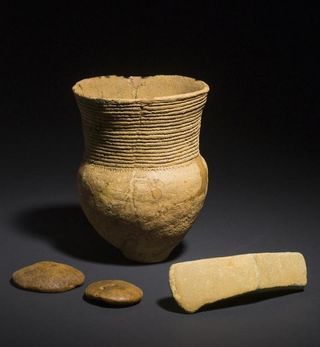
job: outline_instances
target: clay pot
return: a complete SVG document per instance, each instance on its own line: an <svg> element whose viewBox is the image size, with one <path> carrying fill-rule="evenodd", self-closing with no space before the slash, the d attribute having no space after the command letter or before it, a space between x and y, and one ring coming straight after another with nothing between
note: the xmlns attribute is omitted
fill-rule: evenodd
<svg viewBox="0 0 320 347"><path fill-rule="evenodd" d="M151 263L165 260L182 239L193 223L202 207L206 196L208 180L206 163L199 153L199 135L202 112L209 88L206 83L188 77L159 75L146 78L107 76L85 79L76 83L73 89L81 114L85 141L85 158L79 170L78 181L81 205L86 216L98 233L110 243L121 250L127 258L140 262Z"/></svg>

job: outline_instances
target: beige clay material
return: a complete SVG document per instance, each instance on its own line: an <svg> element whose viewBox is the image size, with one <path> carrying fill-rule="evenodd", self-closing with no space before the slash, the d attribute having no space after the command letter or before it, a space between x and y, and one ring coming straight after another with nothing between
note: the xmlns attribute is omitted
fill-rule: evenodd
<svg viewBox="0 0 320 347"><path fill-rule="evenodd" d="M301 288L307 284L307 272L305 260L302 254L294 252L280 252L278 253L262 253L238 255L233 256L204 259L173 264L170 268L169 275L169 282L174 297L178 304L186 311L191 313L196 311L205 305L224 299L259 290Z"/></svg>
<svg viewBox="0 0 320 347"><path fill-rule="evenodd" d="M192 225L203 205L207 193L208 177L207 166L199 151L199 138L202 112L209 88L204 82L181 76L169 76L135 77L103 76L80 81L73 88L81 114L85 143L85 156L79 170L78 181L81 206L89 221L101 236L120 250L127 258L144 263L160 262L166 259L174 247L178 245Z"/></svg>

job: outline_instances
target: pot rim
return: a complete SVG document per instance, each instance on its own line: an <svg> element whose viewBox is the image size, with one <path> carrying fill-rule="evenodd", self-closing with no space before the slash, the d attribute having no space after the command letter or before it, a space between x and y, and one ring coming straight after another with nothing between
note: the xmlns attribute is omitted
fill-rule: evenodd
<svg viewBox="0 0 320 347"><path fill-rule="evenodd" d="M143 102L145 103L157 101L174 101L186 99L194 97L199 95L208 93L210 89L207 83L201 80L198 80L194 78L182 75L161 75L139 76L127 76L129 77L118 75L103 75L101 76L96 76L83 79L78 81L73 85L72 90L74 94L78 97L93 101L100 102L128 103L132 103ZM201 88L197 90L189 92L183 93L174 94L165 96L152 97L142 98L116 98L98 97L87 95L84 93L79 93L79 90L83 90L81 89L80 84L86 81L103 78L110 78L113 77L129 79L138 78L145 79L155 77L172 77L185 78L191 80L200 84Z"/></svg>

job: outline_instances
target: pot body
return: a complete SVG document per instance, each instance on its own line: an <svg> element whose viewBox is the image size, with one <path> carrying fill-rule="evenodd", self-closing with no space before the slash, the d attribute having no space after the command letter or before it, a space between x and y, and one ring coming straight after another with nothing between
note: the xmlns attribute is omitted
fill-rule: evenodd
<svg viewBox="0 0 320 347"><path fill-rule="evenodd" d="M205 200L208 183L208 173L206 164L199 152L199 139L201 116L206 99L207 90L203 92L176 98L160 99L110 100L91 98L75 93L81 114L85 141L85 157L79 169L78 182L81 206L89 221L101 236L114 246L120 249L127 258L140 262L149 263L163 261L180 242L195 220Z"/></svg>

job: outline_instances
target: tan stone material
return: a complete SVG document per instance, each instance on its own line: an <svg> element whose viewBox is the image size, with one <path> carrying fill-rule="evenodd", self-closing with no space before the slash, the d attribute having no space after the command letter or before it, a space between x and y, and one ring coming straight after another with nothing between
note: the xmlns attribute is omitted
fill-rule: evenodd
<svg viewBox="0 0 320 347"><path fill-rule="evenodd" d="M85 277L81 271L69 265L50 261L42 261L22 268L13 273L12 278L14 284L21 288L32 291L45 292L65 292L83 284Z"/></svg>
<svg viewBox="0 0 320 347"><path fill-rule="evenodd" d="M170 268L169 275L170 286L174 297L177 302L182 308L188 312L194 312L206 304L213 303L219 300L236 296L242 294L259 290L279 289L282 288L286 289L304 287L307 283L307 272L305 260L302 254L294 252L280 252L278 253L264 253L248 254L213 258L190 261L173 264Z"/></svg>
<svg viewBox="0 0 320 347"><path fill-rule="evenodd" d="M143 296L143 292L140 288L136 286L131 283L121 280L102 280L95 282L91 283L85 290L85 297L91 300L98 301L111 305L118 306L126 306L135 304L141 301Z"/></svg>
<svg viewBox="0 0 320 347"><path fill-rule="evenodd" d="M207 193L208 177L207 166L199 151L199 137L202 111L205 104L209 88L206 83L185 76L169 76L135 77L103 76L83 80L75 84L73 90L81 115L85 141L85 157L79 170L78 181L81 206L89 221L101 236L120 250L128 258L140 262L151 263L165 260L191 227L203 205Z"/></svg>

